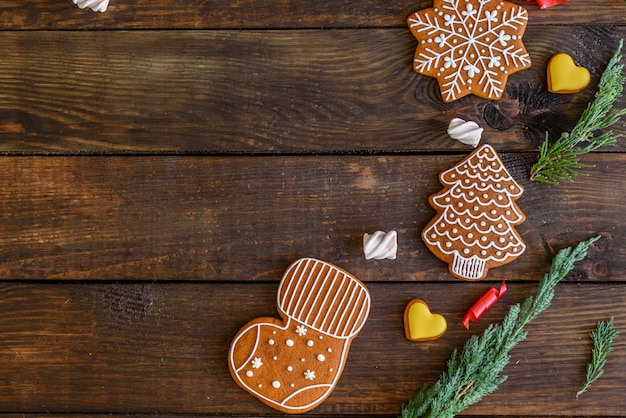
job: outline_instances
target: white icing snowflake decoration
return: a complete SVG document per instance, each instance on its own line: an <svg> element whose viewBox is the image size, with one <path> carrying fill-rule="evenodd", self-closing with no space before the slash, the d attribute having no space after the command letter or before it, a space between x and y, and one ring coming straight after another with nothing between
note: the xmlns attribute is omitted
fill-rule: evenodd
<svg viewBox="0 0 626 418"><path fill-rule="evenodd" d="M434 0L434 7L416 12L408 18L408 26L418 42L414 58L414 70L419 73L437 78L440 86L442 97L445 102L450 102L469 94L488 99L499 99L504 90L508 76L513 73L531 67L531 60L522 42L522 38L528 19L528 12L522 7L506 1L494 0Z"/></svg>
<svg viewBox="0 0 626 418"><path fill-rule="evenodd" d="M316 376L315 377L315 372L310 370L306 370L306 372L304 374L306 380L314 380Z"/></svg>
<svg viewBox="0 0 626 418"><path fill-rule="evenodd" d="M252 368L256 369L260 368L263 364L261 358L257 357L255 357L252 361Z"/></svg>
<svg viewBox="0 0 626 418"><path fill-rule="evenodd" d="M295 332L300 336L302 336L306 335L307 331L307 329L302 325L297 325L296 328Z"/></svg>

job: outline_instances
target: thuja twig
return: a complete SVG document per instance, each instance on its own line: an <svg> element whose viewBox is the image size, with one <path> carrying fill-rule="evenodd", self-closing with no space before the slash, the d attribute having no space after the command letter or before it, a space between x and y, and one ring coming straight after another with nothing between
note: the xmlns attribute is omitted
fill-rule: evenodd
<svg viewBox="0 0 626 418"><path fill-rule="evenodd" d="M509 361L510 357L509 352L519 342L526 338L525 326L551 305L556 285L573 269L574 263L583 259L592 243L601 238L598 236L582 242L574 248L569 247L557 252L549 272L540 280L535 297L530 296L521 304L513 305L502 323L490 325L480 337L475 335L469 338L460 351L455 349L447 364L447 369L433 386L424 385L419 392L402 407L402 418L451 418L494 391L508 377L500 374Z"/></svg>
<svg viewBox="0 0 626 418"><path fill-rule="evenodd" d="M547 132L544 142L539 148L540 155L538 160L531 168L530 179L551 184L558 184L560 180L572 181L573 176L583 174L578 170L591 165L579 163L579 156L596 150L604 145L614 145L620 136L615 134L611 131L604 131L596 136L596 132L608 128L617 122L622 115L626 114L626 109L617 110L611 109L622 93L625 78L621 73L623 66L620 53L623 45L623 40L621 40L618 47L602 75L594 101L589 104L572 130L564 133L550 147ZM578 147L582 143L586 143L586 145Z"/></svg>
<svg viewBox="0 0 626 418"><path fill-rule="evenodd" d="M612 316L609 320L598 322L596 329L589 334L592 342L592 361L587 365L586 372L586 380L581 390L579 390L576 396L577 398L589 388L592 383L602 376L608 354L613 351L613 341L619 334L614 327L614 319Z"/></svg>

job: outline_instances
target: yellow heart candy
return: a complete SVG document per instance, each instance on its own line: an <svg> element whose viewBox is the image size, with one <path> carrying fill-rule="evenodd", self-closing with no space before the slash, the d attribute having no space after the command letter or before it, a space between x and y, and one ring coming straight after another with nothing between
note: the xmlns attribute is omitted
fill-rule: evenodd
<svg viewBox="0 0 626 418"><path fill-rule="evenodd" d="M408 340L413 341L425 341L437 339L445 333L447 328L447 323L444 317L439 314L432 314L427 304L423 300L415 299L409 302L405 309L404 316L405 335Z"/></svg>
<svg viewBox="0 0 626 418"><path fill-rule="evenodd" d="M553 56L548 63L547 76L548 74L548 90L554 93L567 94L576 93L582 90L588 86L591 79L589 71L585 67L576 66L571 56L565 53L560 53Z"/></svg>

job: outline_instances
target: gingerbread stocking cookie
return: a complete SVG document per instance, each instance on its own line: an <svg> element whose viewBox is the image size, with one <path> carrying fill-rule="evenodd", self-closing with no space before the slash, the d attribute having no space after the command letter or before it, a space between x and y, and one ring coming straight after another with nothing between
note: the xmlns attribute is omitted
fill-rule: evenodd
<svg viewBox="0 0 626 418"><path fill-rule="evenodd" d="M301 413L313 409L328 397L336 385L345 365L350 345L365 323L370 309L370 297L367 288L356 278L349 273L329 263L310 258L304 258L295 262L287 269L279 286L277 304L281 318L258 318L245 325L234 338L231 344L228 361L231 374L237 384L269 406L285 413Z"/></svg>
<svg viewBox="0 0 626 418"><path fill-rule="evenodd" d="M526 247L514 226L523 223L526 218L515 202L523 194L523 188L512 178L494 149L488 145L482 145L452 168L441 173L439 177L444 189L430 196L429 201L431 205L438 213L423 230L422 237L429 249L440 259L448 263L450 273L459 278L467 280L477 280L485 278L489 269L511 262L523 253Z"/></svg>

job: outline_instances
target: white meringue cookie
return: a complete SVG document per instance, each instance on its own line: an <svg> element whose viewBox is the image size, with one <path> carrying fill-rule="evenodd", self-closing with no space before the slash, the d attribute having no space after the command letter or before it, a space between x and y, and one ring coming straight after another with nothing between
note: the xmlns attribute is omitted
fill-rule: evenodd
<svg viewBox="0 0 626 418"><path fill-rule="evenodd" d="M452 138L459 141L464 144L470 145L476 148L480 141L483 130L476 122L468 121L458 118L453 118L450 123L447 132L450 136Z"/></svg>
<svg viewBox="0 0 626 418"><path fill-rule="evenodd" d="M363 239L363 248L366 260L374 259L378 260L385 259L396 259L397 245L397 231L391 231L387 233L382 231L377 231L372 235L365 233Z"/></svg>
<svg viewBox="0 0 626 418"><path fill-rule="evenodd" d="M78 6L81 9L88 7L95 12L105 12L109 4L109 0L72 0L74 4Z"/></svg>

